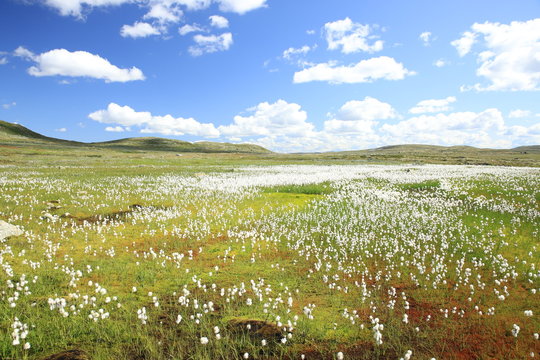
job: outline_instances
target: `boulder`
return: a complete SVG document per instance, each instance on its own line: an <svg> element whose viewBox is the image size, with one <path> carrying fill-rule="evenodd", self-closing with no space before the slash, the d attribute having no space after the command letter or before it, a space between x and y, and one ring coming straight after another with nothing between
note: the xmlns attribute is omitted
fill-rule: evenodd
<svg viewBox="0 0 540 360"><path fill-rule="evenodd" d="M16 226L8 223L4 221L0 220L0 241L11 236L18 236L23 234L23 231L21 230Z"/></svg>

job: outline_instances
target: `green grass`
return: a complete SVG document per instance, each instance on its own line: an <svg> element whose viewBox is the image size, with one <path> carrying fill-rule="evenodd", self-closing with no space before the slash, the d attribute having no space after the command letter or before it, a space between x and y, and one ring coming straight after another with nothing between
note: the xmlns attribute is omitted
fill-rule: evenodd
<svg viewBox="0 0 540 360"><path fill-rule="evenodd" d="M278 193L295 194L318 195L323 195L331 193L333 190L329 183L324 183L315 184L293 185L287 185L275 186L263 188L263 192L268 193Z"/></svg>
<svg viewBox="0 0 540 360"><path fill-rule="evenodd" d="M187 154L181 157L165 152L123 152L89 148L0 148L4 167L0 167L0 219L23 226L28 233L0 243L3 265L1 272L0 326L9 331L0 332L0 358L35 359L74 347L88 352L95 359L239 359L246 352L256 359L289 359L301 357L333 359L340 350L350 359L399 359L411 348L415 359L525 358L539 346L531 335L539 329L540 304L530 290L540 288L536 269L540 266L538 218L532 215L538 208L538 171L505 170L504 175L449 179L441 172L441 179L421 181L428 167L370 168L368 175L339 185L327 182L249 188L246 193L209 192L176 187L184 181L197 184L213 179L246 175L242 167L265 164L358 164L354 158L329 159L297 155ZM264 348L259 337L229 328L231 319L263 320L276 325L278 315L282 323L297 322L286 345L273 338ZM11 345L11 327L15 316L30 326L28 351ZM15 290L6 286L8 278L16 282L25 273L31 295L20 291L16 307L10 307L7 299ZM82 312L65 317L48 307L48 298L64 298ZM384 325L382 346L374 345L370 315L379 317ZM98 216L118 220L114 223L93 222L83 228L79 220ZM95 322L87 318L91 311L103 308L111 317ZM72 214L54 223L39 219L45 211L55 215ZM83 295L96 296L95 305L79 307ZM148 320L144 326L137 317L137 309L147 308ZM190 306L178 303L185 286L189 291ZM493 289L504 293L504 285L510 294L504 302L498 299ZM522 330L518 339L507 333L518 323ZM60 210L47 210L49 200L59 200ZM107 295L98 294L89 280L106 288ZM312 320L303 313L307 305L315 304ZM342 315L345 309L358 315L354 323ZM204 313L203 304L215 303L215 311ZM218 326L223 339L216 341L213 326ZM160 306L156 308L148 291L159 298ZM207 346L200 345L201 335L211 338ZM453 308L466 311L464 318L452 313ZM199 325L189 318L203 312ZM402 293L407 297L411 308L405 311ZM524 317L523 310L533 310L534 317ZM485 315L491 306L496 307L495 315ZM404 312L409 314L410 323L402 322ZM184 319L178 325L175 320L179 313ZM479 315L474 306L478 304L484 315ZM440 309L450 309L446 319ZM387 172L397 174L394 179L386 177ZM465 268L472 272L466 279Z"/></svg>

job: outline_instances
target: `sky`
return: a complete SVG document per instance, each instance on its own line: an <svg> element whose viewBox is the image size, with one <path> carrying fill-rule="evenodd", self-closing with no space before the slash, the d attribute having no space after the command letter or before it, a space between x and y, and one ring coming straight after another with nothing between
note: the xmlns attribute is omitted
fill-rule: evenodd
<svg viewBox="0 0 540 360"><path fill-rule="evenodd" d="M365 149L397 144L468 145L480 147L507 148L540 143L540 0L477 0L473 1L381 0L1 0L0 11L0 120L15 122L48 136L87 142L142 136L157 136L184 140L255 143L277 152L309 152Z"/></svg>

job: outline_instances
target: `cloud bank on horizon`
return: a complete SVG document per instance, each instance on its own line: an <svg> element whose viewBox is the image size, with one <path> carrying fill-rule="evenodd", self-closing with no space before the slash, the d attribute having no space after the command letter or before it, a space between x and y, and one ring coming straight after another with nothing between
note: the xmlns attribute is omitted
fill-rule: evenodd
<svg viewBox="0 0 540 360"><path fill-rule="evenodd" d="M299 11L312 3L302 0L294 4L280 4L269 0L47 0L42 3L10 3L0 13L7 26L40 28L49 17L63 19L50 31L56 35L47 37L31 32L14 32L8 41L12 47L0 48L0 76L8 80L0 84L1 117L31 126L42 105L49 114L59 113L55 121L37 124L51 131L61 131L81 140L94 141L118 133L163 135L190 140L206 139L254 143L282 152L349 150L405 143L507 147L540 143L540 18L530 18L527 9L508 11L493 6L490 15L483 14L480 5L469 12L470 21L464 25L464 18L446 26L417 17L417 24L407 27L393 17L357 15L359 9L376 14L377 5L346 1L339 5L313 4L311 11L299 16ZM431 10L433 16L442 16L435 5ZM411 12L421 4L413 2ZM69 106L70 102L80 103L79 107Z"/></svg>

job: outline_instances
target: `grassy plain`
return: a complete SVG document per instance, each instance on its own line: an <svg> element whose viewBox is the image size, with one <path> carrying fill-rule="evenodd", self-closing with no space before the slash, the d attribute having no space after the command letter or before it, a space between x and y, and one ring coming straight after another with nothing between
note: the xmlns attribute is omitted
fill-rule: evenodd
<svg viewBox="0 0 540 360"><path fill-rule="evenodd" d="M533 168L508 168L485 166L430 166L420 162L515 163L523 165L537 165L538 154L475 152L464 160L424 149L400 153L351 153L315 155L178 153L46 143L4 142L0 149L0 219L24 228L24 235L11 237L0 243L0 329L0 359L40 359L66 349L80 349L93 359L231 359L244 358L271 359L333 359L342 356L347 359L400 359L412 350L412 359L522 359L540 356L540 269L540 170ZM14 345L16 317L20 322L19 345ZM26 324L28 336L20 337Z"/></svg>

